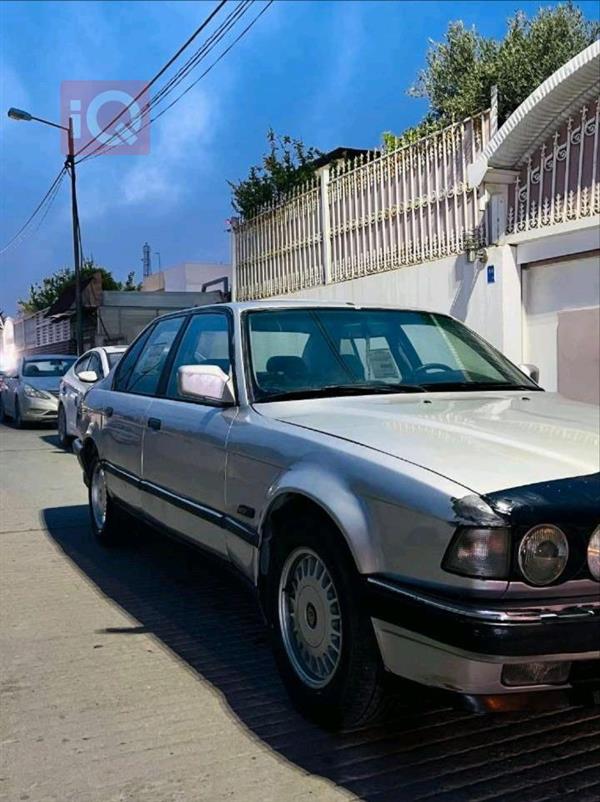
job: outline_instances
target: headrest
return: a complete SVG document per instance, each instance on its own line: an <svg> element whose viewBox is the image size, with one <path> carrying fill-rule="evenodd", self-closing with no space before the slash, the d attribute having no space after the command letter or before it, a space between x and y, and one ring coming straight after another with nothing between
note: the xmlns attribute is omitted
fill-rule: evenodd
<svg viewBox="0 0 600 802"><path fill-rule="evenodd" d="M282 374L288 377L304 377L308 371L306 364L302 358L297 356L272 356L268 361L266 366L267 372L274 374Z"/></svg>

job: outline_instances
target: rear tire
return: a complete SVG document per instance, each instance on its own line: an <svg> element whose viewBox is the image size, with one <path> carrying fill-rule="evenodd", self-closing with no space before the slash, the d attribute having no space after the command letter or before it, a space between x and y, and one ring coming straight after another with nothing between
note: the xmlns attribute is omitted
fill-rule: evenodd
<svg viewBox="0 0 600 802"><path fill-rule="evenodd" d="M61 403L59 406L57 420L58 442L60 447L66 450L70 449L73 439L67 432L65 408Z"/></svg>
<svg viewBox="0 0 600 802"><path fill-rule="evenodd" d="M5 423L7 419L7 416L5 410L2 394L0 392L0 423Z"/></svg>
<svg viewBox="0 0 600 802"><path fill-rule="evenodd" d="M98 542L105 546L112 546L124 541L129 528L126 514L118 508L107 489L104 469L97 455L95 455L91 463L89 473L88 500L92 531Z"/></svg>
<svg viewBox="0 0 600 802"><path fill-rule="evenodd" d="M365 612L359 589L359 576L350 554L338 545L339 536L325 517L305 513L286 524L286 534L274 539L267 593L268 614L273 627L275 657L285 685L296 709L329 729L350 729L365 725L380 714L385 700L383 667L370 619Z"/></svg>

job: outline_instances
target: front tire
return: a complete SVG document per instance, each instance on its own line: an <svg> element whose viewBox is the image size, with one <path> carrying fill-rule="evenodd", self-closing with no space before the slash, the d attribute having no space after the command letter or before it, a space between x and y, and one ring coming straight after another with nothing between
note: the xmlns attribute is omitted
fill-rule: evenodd
<svg viewBox="0 0 600 802"><path fill-rule="evenodd" d="M127 530L124 513L116 506L108 491L104 469L96 454L90 467L88 493L89 508L92 531L99 543L106 546L111 546L123 541Z"/></svg>
<svg viewBox="0 0 600 802"><path fill-rule="evenodd" d="M23 420L19 402L18 397L15 397L14 404L14 412L13 421L15 428L19 429L23 429L25 424Z"/></svg>
<svg viewBox="0 0 600 802"><path fill-rule="evenodd" d="M287 524L285 535L275 539L269 577L268 612L273 626L275 655L284 683L296 708L320 724L332 729L346 729L359 727L374 719L381 711L384 699L384 672L371 623L364 610L359 589L359 576L351 557L330 524L319 516L305 515Z"/></svg>
<svg viewBox="0 0 600 802"><path fill-rule="evenodd" d="M58 410L57 424L58 438L59 446L64 449L69 449L71 446L73 438L68 434L67 430L66 415L64 407L61 403Z"/></svg>

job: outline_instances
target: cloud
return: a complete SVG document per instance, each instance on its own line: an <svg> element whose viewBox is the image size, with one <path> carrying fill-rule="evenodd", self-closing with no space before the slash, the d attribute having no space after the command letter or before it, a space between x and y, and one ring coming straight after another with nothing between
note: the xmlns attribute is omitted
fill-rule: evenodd
<svg viewBox="0 0 600 802"><path fill-rule="evenodd" d="M213 141L216 122L216 103L198 88L191 91L151 126L151 148L148 154L129 157L125 155L105 155L82 165L81 170L90 169L90 183L94 186L86 196L86 216L92 219L118 206L139 207L149 204L160 204L161 212L169 209L192 191L195 177L210 165L210 146ZM166 103L157 107L157 111L165 107ZM130 164L123 169L125 162Z"/></svg>
<svg viewBox="0 0 600 802"><path fill-rule="evenodd" d="M14 131L15 122L9 120L4 111L10 107L14 107L27 109L30 104L29 94L17 73L4 59L0 63L0 105L2 112L0 115L0 130L10 125L9 130Z"/></svg>

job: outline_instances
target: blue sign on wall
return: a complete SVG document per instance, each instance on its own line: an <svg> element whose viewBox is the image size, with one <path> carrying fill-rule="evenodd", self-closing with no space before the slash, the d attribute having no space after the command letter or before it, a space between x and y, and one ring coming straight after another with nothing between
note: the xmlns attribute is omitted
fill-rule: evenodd
<svg viewBox="0 0 600 802"><path fill-rule="evenodd" d="M487 283L490 284L495 283L495 269L494 265L488 265L487 268Z"/></svg>

